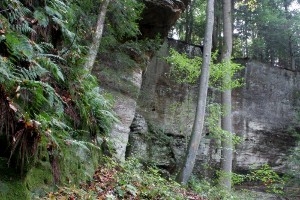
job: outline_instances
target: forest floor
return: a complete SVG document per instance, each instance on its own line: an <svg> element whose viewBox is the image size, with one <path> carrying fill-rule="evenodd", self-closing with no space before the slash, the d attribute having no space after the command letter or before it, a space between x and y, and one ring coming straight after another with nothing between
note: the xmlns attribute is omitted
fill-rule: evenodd
<svg viewBox="0 0 300 200"><path fill-rule="evenodd" d="M136 166L139 164L131 161L129 164L123 165L112 163L103 165L96 170L91 181L72 187L62 187L56 192L49 193L44 199L57 200L100 200L111 200L124 199L129 200L152 199L172 199L195 200L206 200L194 192L187 190L189 189L184 188L174 181L164 179L160 175L158 170L154 168L150 168L145 170L143 166Z"/></svg>

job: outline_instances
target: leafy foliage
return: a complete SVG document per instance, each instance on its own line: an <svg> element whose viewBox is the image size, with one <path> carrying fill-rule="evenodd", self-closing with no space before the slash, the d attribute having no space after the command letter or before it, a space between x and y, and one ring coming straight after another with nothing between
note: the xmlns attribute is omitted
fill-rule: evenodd
<svg viewBox="0 0 300 200"><path fill-rule="evenodd" d="M173 49L170 49L170 56L166 58L167 62L171 64L170 76L174 78L176 82L181 83L193 84L196 83L201 72L201 68L202 58L198 57L190 58L186 55L180 53ZM215 64L213 63L217 58L217 51L212 56L211 68L210 73L209 83L211 87L215 88L221 91L223 91L227 89L231 89L241 87L243 84L243 79L235 77L236 74L244 68L239 64L233 62L225 63L219 63ZM225 71L230 74L231 80L223 84L222 81L226 75Z"/></svg>
<svg viewBox="0 0 300 200"><path fill-rule="evenodd" d="M276 1L264 0L262 1L238 1L235 12L236 20L236 24L235 28L238 33L237 37L240 38L242 43L240 51L243 51L244 57L254 58L264 62L268 62L275 66L279 66L289 68L294 68L299 65L298 61L299 49L299 10L293 9L292 4L298 4L294 1Z"/></svg>
<svg viewBox="0 0 300 200"><path fill-rule="evenodd" d="M231 61L229 62L225 62L214 64L213 63L210 75L210 85L222 91L230 89L238 88L243 86L244 82L243 78L239 78L235 77L237 73L241 71L241 70L245 68L239 64L238 64ZM225 79L225 71L234 79L225 82L221 80Z"/></svg>
<svg viewBox="0 0 300 200"><path fill-rule="evenodd" d="M242 139L238 136L222 129L220 126L220 121L221 117L224 113L224 109L222 109L221 105L217 103L212 103L208 105L208 109L207 114L208 115L205 120L205 124L207 128L209 133L209 137L216 139L219 141L223 141L227 139L225 138L232 138L233 143L236 144L240 143Z"/></svg>
<svg viewBox="0 0 300 200"><path fill-rule="evenodd" d="M284 187L286 186L287 178L285 177L281 177L267 164L263 164L263 165L256 169L252 169L249 174L239 174L233 173L232 180L234 185L244 184L242 183L248 182L248 184L253 184L257 186L262 185L263 188L268 192L276 194L283 194L284 192Z"/></svg>
<svg viewBox="0 0 300 200"><path fill-rule="evenodd" d="M36 152L38 144L40 140L39 122L35 120L38 113L44 111L62 113L63 109L61 98L49 84L40 80L46 75L50 75L47 66L51 66L56 69L56 73L62 74L58 65L49 58L53 54L44 54L43 47L30 40L24 33L31 33L35 32L31 28L22 28L18 29L17 26L4 26L1 44L4 49L0 54L1 72L0 84L7 90L11 90L15 91L10 94L6 94L7 98L11 99L11 107L14 111L14 117L8 118L12 121L5 121L6 126L15 122L14 127L9 130L4 132L9 139L8 144L10 151L9 161L13 159L17 166L23 171L25 164L29 163L29 158ZM14 1L15 4L8 4L14 7L13 11L6 13L7 17L1 15L1 21L8 22L12 24L19 22L20 18L26 18L31 12L18 1ZM20 22L23 27L29 26L29 24ZM42 61L47 61L48 65L44 65ZM14 156L15 152L19 152L18 155ZM4 5L9 2L3 1Z"/></svg>
<svg viewBox="0 0 300 200"><path fill-rule="evenodd" d="M137 23L140 18L140 15L144 7L144 4L140 3L139 1L133 0L125 0L123 1L117 1L110 5L108 17L109 22L108 26L109 30L111 30L113 35L119 40L121 40L125 38L129 38L136 37L140 32L139 33L139 28Z"/></svg>
<svg viewBox="0 0 300 200"><path fill-rule="evenodd" d="M178 53L175 49L171 49L170 52L170 56L166 58L167 62L171 64L172 66L171 70L170 71L170 75L175 78L176 82L181 83L186 83L191 84L196 83L197 79L199 76L201 72L200 71L200 67L202 62L202 58L198 57L190 58L185 54Z"/></svg>
<svg viewBox="0 0 300 200"><path fill-rule="evenodd" d="M235 190L233 189L229 192L223 188L220 188L214 181L206 180L200 180L193 176L189 182L189 187L194 191L201 195L203 198L208 199L224 199L241 200L239 199L248 200L255 200L260 198L258 195L248 190Z"/></svg>
<svg viewBox="0 0 300 200"><path fill-rule="evenodd" d="M172 36L179 37L179 39L186 42L190 44L199 44L203 41L205 28L205 15L206 1L202 0L192 0L189 5L185 12L180 18L175 25L173 30L170 32L169 36L172 37Z"/></svg>

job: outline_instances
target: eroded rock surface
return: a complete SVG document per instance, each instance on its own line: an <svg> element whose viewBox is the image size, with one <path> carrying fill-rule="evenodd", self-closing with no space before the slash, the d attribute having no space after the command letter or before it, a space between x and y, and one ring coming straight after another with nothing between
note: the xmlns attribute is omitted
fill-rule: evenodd
<svg viewBox="0 0 300 200"><path fill-rule="evenodd" d="M233 93L234 97L234 112L233 112L235 132L244 138L244 142L240 145L236 152L236 167L246 169L254 165L261 165L265 163L269 164L278 171L284 172L286 165L287 155L293 146L295 146L296 138L291 134L291 129L298 128L299 124L297 117L298 109L300 104L298 95L300 91L300 74L297 72L292 72L284 69L271 67L257 62L252 61L247 63L244 75L246 85Z"/></svg>
<svg viewBox="0 0 300 200"><path fill-rule="evenodd" d="M143 11L142 15L142 19L139 24L141 33L142 33L141 38L154 38L159 35L163 38L167 36L170 29L175 23L185 9L189 2L189 0L143 0L146 7Z"/></svg>
<svg viewBox="0 0 300 200"><path fill-rule="evenodd" d="M143 62L147 63L147 58L155 52L141 52L137 55L129 55L134 61L133 66L128 67L118 66L121 64L118 60L115 62L109 62L112 60L111 55L101 55L101 66L95 67L94 74L97 76L101 83L102 88L113 94L115 100L114 110L120 122L115 123L110 134L110 139L116 151L116 157L122 161L125 159L125 153L131 124L135 114L136 102L140 89L142 81L142 74L143 70L142 68ZM157 37L164 38L167 34L170 28L176 21L187 5L188 0L143 0L145 6L139 23L140 27L141 35L140 39L142 40L148 38L153 39ZM127 52L128 54L132 54L132 52Z"/></svg>
<svg viewBox="0 0 300 200"><path fill-rule="evenodd" d="M252 168L258 167L264 164L268 164L272 166L275 171L284 173L286 169L287 159L291 149L295 146L296 138L292 135L290 130L295 128L298 129L297 113L300 105L299 99L300 89L300 73L279 68L275 68L256 62L247 60L245 70L240 74L245 80L245 86L239 89L233 90L233 112L234 132L243 138L243 142L237 146L234 161L234 169L237 171L246 171ZM166 56L168 51L168 46L166 43L160 51L158 56L153 58L143 78L143 83L140 97L138 103L138 112L145 117L148 124L162 131L165 135L169 137L169 141L156 147L156 151L164 151L167 147L171 153L163 155L164 159L174 160L177 167L180 163L186 148L186 143L192 127L196 97L197 86L177 85L172 82L167 75L170 67L161 57ZM212 167L217 167L220 159L220 142L212 138L208 132L204 132L197 156L195 173L200 172L205 175L211 176L210 171L205 169ZM210 92L210 97L217 94ZM149 145L143 141L145 146Z"/></svg>

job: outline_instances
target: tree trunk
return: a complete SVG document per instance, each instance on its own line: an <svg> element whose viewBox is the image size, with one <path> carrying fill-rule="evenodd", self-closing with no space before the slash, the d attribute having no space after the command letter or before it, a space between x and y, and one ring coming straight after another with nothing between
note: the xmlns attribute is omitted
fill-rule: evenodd
<svg viewBox="0 0 300 200"><path fill-rule="evenodd" d="M226 189L231 190L231 179L233 152L232 135L230 135L222 140L222 149L221 166L220 185ZM222 58L222 62L226 64L226 65L230 65L231 56L232 52L232 31L231 8L231 0L223 0L223 30L224 42L223 49L221 57ZM226 89L222 93L222 106L224 111L221 122L222 129L230 133L232 133L232 128L231 107L231 89ZM229 70L226 70L226 74L223 83L226 83L231 81Z"/></svg>
<svg viewBox="0 0 300 200"><path fill-rule="evenodd" d="M220 28L220 18L219 13L218 13L220 8L218 0L216 3L215 1L214 12L215 12L214 19L215 20L214 25L213 31L212 48L212 52L214 52L219 49L219 44Z"/></svg>
<svg viewBox="0 0 300 200"><path fill-rule="evenodd" d="M185 36L185 42L189 44L191 43L193 29L194 19L194 12L193 14L195 0L192 0L187 10L186 11L186 22L185 29L186 27Z"/></svg>
<svg viewBox="0 0 300 200"><path fill-rule="evenodd" d="M292 37L293 33L290 33L289 36L288 40L289 56L290 58L288 63L286 64L289 65L290 65L292 70L296 70L295 62L294 51L293 45L293 41ZM284 0L285 15L287 22L287 24L285 26L285 30L289 30L290 27L289 12L288 8L292 2L293 1Z"/></svg>
<svg viewBox="0 0 300 200"><path fill-rule="evenodd" d="M185 15L186 13L185 19L186 17L185 22L185 42L188 43L190 42L188 42L189 38L188 37L189 33L190 19L190 15L191 5L189 5L185 12L186 12Z"/></svg>
<svg viewBox="0 0 300 200"><path fill-rule="evenodd" d="M110 2L110 0L103 0L103 1L100 7L99 8L98 19L97 21L95 34L94 34L92 43L89 49L89 50L84 68L88 71L92 71L95 61L97 55L101 40L104 26L105 18L107 10L107 8Z"/></svg>
<svg viewBox="0 0 300 200"><path fill-rule="evenodd" d="M209 68L211 57L212 37L214 18L214 0L207 0L207 10L206 29L204 41L203 61L201 74L199 78L200 82L198 94L198 102L194 122L190 140L189 141L188 149L181 169L176 179L176 181L182 184L186 184L192 172L194 165L201 138L204 124L204 120L206 104L208 86L209 74Z"/></svg>

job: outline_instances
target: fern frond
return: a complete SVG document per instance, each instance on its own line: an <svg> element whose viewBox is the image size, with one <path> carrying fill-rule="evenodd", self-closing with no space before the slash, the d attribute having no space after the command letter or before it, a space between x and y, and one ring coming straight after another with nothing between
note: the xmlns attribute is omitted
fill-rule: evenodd
<svg viewBox="0 0 300 200"><path fill-rule="evenodd" d="M37 62L33 61L32 64L34 64L30 66L29 69L27 69L20 67L15 67L19 70L12 72L17 76L22 80L35 80L39 77L40 77L48 72L45 68L41 67Z"/></svg>
<svg viewBox="0 0 300 200"><path fill-rule="evenodd" d="M50 54L42 53L40 53L35 56L39 57L43 57L54 58L58 60L64 61L64 59L58 55Z"/></svg>
<svg viewBox="0 0 300 200"><path fill-rule="evenodd" d="M58 115L62 115L64 111L64 107L62 102L63 102L61 98L49 84L39 81L29 80L25 80L27 81L24 81L20 84L21 88L21 98L24 102L25 109L27 105L29 111L31 111L35 113L39 113L43 111L54 112Z"/></svg>
<svg viewBox="0 0 300 200"><path fill-rule="evenodd" d="M49 24L49 20L50 22L49 18L44 11L45 10L40 9L36 9L38 10L35 10L33 15L35 19L39 20L38 21L38 24L43 27L47 27Z"/></svg>
<svg viewBox="0 0 300 200"><path fill-rule="evenodd" d="M7 6L8 9L7 10L6 15L10 23L10 29L22 33L31 33L35 31L30 27L30 26L26 20L25 20L27 15L28 16L32 14L30 9L26 7L18 0L9 0L11 1L5 0L4 5Z"/></svg>
<svg viewBox="0 0 300 200"><path fill-rule="evenodd" d="M59 10L53 8L48 6L45 6L45 11L49 16L58 18L58 19L62 20L63 18L63 17L59 11Z"/></svg>
<svg viewBox="0 0 300 200"><path fill-rule="evenodd" d="M87 146L87 142L83 141L68 139L65 140L65 141L67 144L76 145L82 148L83 149L84 149L89 152L90 152L90 150Z"/></svg>
<svg viewBox="0 0 300 200"><path fill-rule="evenodd" d="M6 39L5 42L9 49L11 54L17 57L21 57L21 59L24 55L30 61L33 55L33 48L29 41L29 40L26 36L19 34L15 32L10 32L5 35Z"/></svg>
<svg viewBox="0 0 300 200"><path fill-rule="evenodd" d="M36 42L32 41L31 40L32 47L33 45L34 50L36 53L35 57L36 55L36 57L43 56L45 52L48 52L54 48L52 44L44 42L42 42L38 44Z"/></svg>
<svg viewBox="0 0 300 200"><path fill-rule="evenodd" d="M2 83L9 79L12 79L13 77L13 75L11 71L11 64L8 60L8 59L1 56L0 57L0 83Z"/></svg>
<svg viewBox="0 0 300 200"><path fill-rule="evenodd" d="M39 53L43 53L48 52L54 48L54 46L50 43L42 42L38 45L45 51L41 52Z"/></svg>
<svg viewBox="0 0 300 200"><path fill-rule="evenodd" d="M69 144L76 145L89 152L90 152L90 149L87 147L91 147L96 149L101 150L101 148L97 146L90 142L83 141L71 139L66 139L65 142Z"/></svg>
<svg viewBox="0 0 300 200"><path fill-rule="evenodd" d="M26 34L27 33L36 33L34 29L33 29L29 26L28 22L24 21L21 24L11 25L11 29L18 32Z"/></svg>
<svg viewBox="0 0 300 200"><path fill-rule="evenodd" d="M50 85L46 83L42 83L43 86L45 91L48 96L48 104L49 104L51 108L55 110L56 114L61 115L63 114L64 110L63 100L61 98Z"/></svg>
<svg viewBox="0 0 300 200"><path fill-rule="evenodd" d="M69 30L68 29L65 24L65 22L61 19L57 17L53 17L52 20L61 27L61 29L63 33L70 41L74 39L75 35L74 33Z"/></svg>
<svg viewBox="0 0 300 200"><path fill-rule="evenodd" d="M69 9L69 5L68 7L63 1L59 0L51 0L50 3L51 7L57 10L58 10L63 13L67 13Z"/></svg>
<svg viewBox="0 0 300 200"><path fill-rule="evenodd" d="M50 59L45 57L39 59L37 59L37 62L45 68L49 70L57 80L61 80L64 81L64 77L62 71L61 71L59 66Z"/></svg>
<svg viewBox="0 0 300 200"><path fill-rule="evenodd" d="M71 131L72 129L71 127L64 123L62 121L55 118L54 117L51 121L51 125L56 127L60 129L62 129L67 131Z"/></svg>
<svg viewBox="0 0 300 200"><path fill-rule="evenodd" d="M9 7L11 12L20 17L27 15L31 13L30 9L29 9L22 4L19 0L14 0L10 1L7 1L8 7Z"/></svg>

